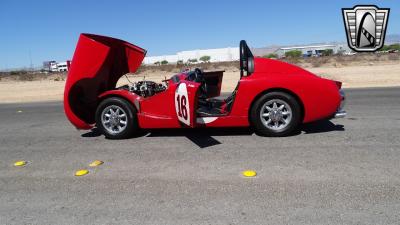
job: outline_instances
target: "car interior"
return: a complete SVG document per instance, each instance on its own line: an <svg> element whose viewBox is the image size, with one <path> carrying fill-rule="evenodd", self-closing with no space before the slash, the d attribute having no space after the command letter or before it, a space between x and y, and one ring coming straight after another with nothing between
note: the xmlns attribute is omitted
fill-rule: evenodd
<svg viewBox="0 0 400 225"><path fill-rule="evenodd" d="M222 82L223 71L204 72L197 68L195 70L188 73L188 80L194 81L200 83L201 83L199 90L197 114L199 117L220 116L228 115L232 108L239 85L239 81L233 92L225 98L220 95L221 84ZM249 76L254 70L254 57L249 48L243 39L240 43L240 79L244 76Z"/></svg>
<svg viewBox="0 0 400 225"><path fill-rule="evenodd" d="M198 96L198 106L196 112L199 117L221 116L228 115L232 108L239 86L239 81L233 92L227 96L221 96L221 85L224 71L213 71L205 72L198 68L185 73L187 74L186 80L195 82L200 84ZM146 80L135 82L129 82L132 84L119 87L118 89L122 89L127 90L143 97L150 97L167 89L167 85L159 84L155 82ZM249 48L243 39L240 43L240 79L244 76L249 76L254 70L254 58ZM171 78L174 83L179 83L179 77L176 75ZM163 80L166 82L169 80Z"/></svg>
<svg viewBox="0 0 400 225"><path fill-rule="evenodd" d="M200 84L198 96L198 107L196 111L198 117L216 116L220 116L227 115L230 111L233 104L236 93L237 87L231 94L226 97L220 96L221 84L224 71L220 71L204 72L201 69L197 68L195 70L188 72L187 80L196 82Z"/></svg>

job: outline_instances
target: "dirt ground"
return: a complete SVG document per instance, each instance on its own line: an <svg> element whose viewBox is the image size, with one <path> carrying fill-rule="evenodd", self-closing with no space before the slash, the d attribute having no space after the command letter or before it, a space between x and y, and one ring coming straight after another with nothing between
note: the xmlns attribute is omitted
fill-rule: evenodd
<svg viewBox="0 0 400 225"><path fill-rule="evenodd" d="M354 65L326 65L319 67L314 67L305 65L306 69L322 77L342 81L345 88L379 87L400 86L400 61L385 61L372 63L370 62L358 63ZM63 97L63 91L65 83L63 79L55 78L52 76L46 79L27 81L18 81L4 78L0 80L0 103L28 102L47 101L61 101ZM239 78L239 70L233 67L225 68L222 88L222 92L231 92L235 87ZM130 80L141 80L145 77L146 80L152 80L160 83L165 77L168 78L175 72L155 71L148 70L141 73L137 76L128 75ZM117 84L120 85L128 83L127 79L123 76Z"/></svg>

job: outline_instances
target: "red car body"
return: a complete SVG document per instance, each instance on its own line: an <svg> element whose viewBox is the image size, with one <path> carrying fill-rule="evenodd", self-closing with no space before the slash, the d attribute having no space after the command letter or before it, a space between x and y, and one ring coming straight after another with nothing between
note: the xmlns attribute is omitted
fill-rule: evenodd
<svg viewBox="0 0 400 225"><path fill-rule="evenodd" d="M67 117L74 126L79 129L92 129L95 125L95 109L102 100L112 96L124 99L137 109L137 120L140 128L170 128L193 127L235 127L250 126L249 111L257 98L266 93L273 91L279 91L288 93L297 99L301 107L301 122L306 123L326 118L341 117L346 113L340 109L344 98L341 91L341 83L319 77L299 67L277 60L254 57L254 70L251 75L240 77L236 91L236 95L230 110L220 116L199 116L196 112L199 83L187 79L187 72L179 73L168 80L168 86L166 90L147 97L141 96L128 90L115 88L119 78L128 72L134 73L141 64L146 53L144 49L121 40L92 34L81 34L73 58L66 83L64 95L64 106ZM210 92L207 97L211 98L220 95L223 71L204 72L205 79L213 80L209 86ZM184 90L183 95L188 100L180 101L179 89L181 85ZM186 118L181 115L186 111ZM179 103L186 103L183 107Z"/></svg>

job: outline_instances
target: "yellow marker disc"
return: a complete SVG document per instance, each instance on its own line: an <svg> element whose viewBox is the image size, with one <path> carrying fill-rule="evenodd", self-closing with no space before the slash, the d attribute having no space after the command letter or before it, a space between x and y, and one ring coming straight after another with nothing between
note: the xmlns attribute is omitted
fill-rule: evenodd
<svg viewBox="0 0 400 225"><path fill-rule="evenodd" d="M14 163L14 166L24 166L28 163L25 161L18 161Z"/></svg>
<svg viewBox="0 0 400 225"><path fill-rule="evenodd" d="M90 167L95 167L100 165L104 163L105 162L98 160L96 160L89 164Z"/></svg>
<svg viewBox="0 0 400 225"><path fill-rule="evenodd" d="M82 176L87 174L90 172L87 170L78 170L77 172L76 170L75 176Z"/></svg>
<svg viewBox="0 0 400 225"><path fill-rule="evenodd" d="M20 110L18 110L17 113L22 113L22 111Z"/></svg>
<svg viewBox="0 0 400 225"><path fill-rule="evenodd" d="M242 172L243 176L248 177L253 177L257 175L256 171L251 170L247 170Z"/></svg>

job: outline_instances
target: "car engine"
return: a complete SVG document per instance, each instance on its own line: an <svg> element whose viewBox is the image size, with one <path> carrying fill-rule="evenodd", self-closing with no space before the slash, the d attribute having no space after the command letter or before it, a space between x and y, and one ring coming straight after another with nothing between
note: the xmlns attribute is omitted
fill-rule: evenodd
<svg viewBox="0 0 400 225"><path fill-rule="evenodd" d="M143 97L149 97L154 95L155 94L165 91L167 87L164 85L160 83L159 84L155 82L151 81L147 81L143 80L145 81L132 82L131 84L122 86L122 87L118 88L121 89L127 90Z"/></svg>

